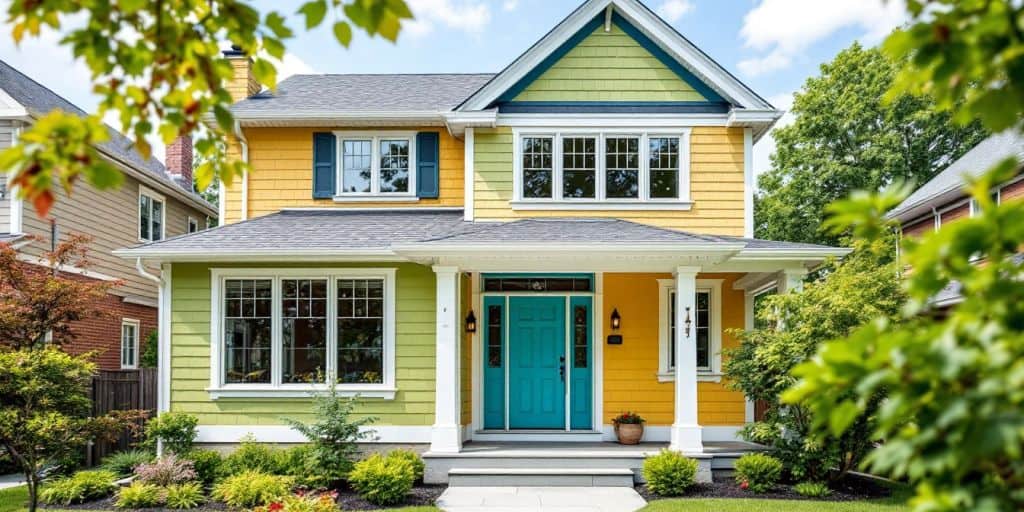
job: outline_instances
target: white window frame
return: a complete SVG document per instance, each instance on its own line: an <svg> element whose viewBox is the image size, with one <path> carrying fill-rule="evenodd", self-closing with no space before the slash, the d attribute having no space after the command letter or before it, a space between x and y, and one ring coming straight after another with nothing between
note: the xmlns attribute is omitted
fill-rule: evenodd
<svg viewBox="0 0 1024 512"><path fill-rule="evenodd" d="M188 215L187 221L186 234L196 233L200 231L198 220ZM192 229L193 224L195 226L195 230Z"/></svg>
<svg viewBox="0 0 1024 512"><path fill-rule="evenodd" d="M513 200L509 203L513 209L522 210L689 210L692 206L690 184L691 179L690 142L691 129L687 127L647 129L617 128L547 127L539 128L515 127L513 131ZM568 137L596 137L596 198L563 198L563 154L562 139ZM639 138L639 198L606 198L606 176L607 170L605 154L606 138L631 137ZM523 172L522 159L523 139L531 137L547 137L552 139L552 198L527 198L523 196ZM650 198L649 144L651 138L679 138L679 198Z"/></svg>
<svg viewBox="0 0 1024 512"><path fill-rule="evenodd" d="M138 197L136 203L137 212L136 221L137 236L140 242L150 242L154 241L152 235L152 201L158 201L162 204L160 224L161 230L161 236L159 241L166 240L166 232L167 202L164 196L146 187L140 185ZM150 239L143 238L141 230L141 219L142 215L141 206L141 199L143 195L150 199Z"/></svg>
<svg viewBox="0 0 1024 512"><path fill-rule="evenodd" d="M417 133L408 131L335 131L336 143L336 187L334 200L339 202L352 201L403 200L414 201L418 200L416 178L418 162L416 148L416 141ZM409 144L409 190L405 192L380 192L380 140L394 140L396 139L407 140ZM359 140L371 142L371 192L344 192L344 171L343 167L344 145L345 140Z"/></svg>
<svg viewBox="0 0 1024 512"><path fill-rule="evenodd" d="M120 340L119 346L120 350L120 369L138 369L140 357L139 351L140 347L140 324L139 320L127 318L123 318L121 323ZM132 351L135 360L130 364L126 364L125 357L125 327L130 325L134 330L134 337Z"/></svg>
<svg viewBox="0 0 1024 512"><path fill-rule="evenodd" d="M709 361L711 366L697 369L698 373L697 380L705 382L720 382L722 377L722 335L723 331L721 310L722 292L723 279L696 279L696 292L706 292L710 294L710 316L712 327L709 334ZM674 340L670 339L671 330L670 319L670 295L675 292L675 279L658 279L659 287L659 307L658 311L659 319L659 367L657 377L659 382L673 382L675 378L674 367L670 365L670 345ZM696 314L692 314L693 324L691 328L696 328Z"/></svg>
<svg viewBox="0 0 1024 512"><path fill-rule="evenodd" d="M213 268L211 272L211 331L210 386L207 390L212 398L253 398L306 397L329 390L327 384L289 384L281 382L283 358L281 282L287 279L328 279L327 312L327 375L329 380L336 374L337 340L337 281L348 279L380 279L384 281L383 364L383 378L380 384L337 384L336 388L340 395L393 400L396 393L396 268L298 268L294 269L256 268ZM222 314L226 281L231 279L263 279L272 281L271 362L271 383L225 383L223 377L223 319Z"/></svg>

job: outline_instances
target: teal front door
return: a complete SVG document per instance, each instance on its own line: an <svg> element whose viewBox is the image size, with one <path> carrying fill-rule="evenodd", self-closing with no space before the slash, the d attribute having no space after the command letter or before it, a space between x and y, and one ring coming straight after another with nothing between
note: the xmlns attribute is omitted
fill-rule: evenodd
<svg viewBox="0 0 1024 512"><path fill-rule="evenodd" d="M509 298L509 315L508 420L510 429L564 429L566 424L566 301L565 297L520 297L514 296Z"/></svg>

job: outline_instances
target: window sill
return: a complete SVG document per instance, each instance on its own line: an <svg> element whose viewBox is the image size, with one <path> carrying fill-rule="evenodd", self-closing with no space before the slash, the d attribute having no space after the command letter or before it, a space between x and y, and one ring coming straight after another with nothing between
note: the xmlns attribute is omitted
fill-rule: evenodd
<svg viewBox="0 0 1024 512"><path fill-rule="evenodd" d="M544 200L518 200L509 202L512 210L552 210L565 211L580 210L617 211L640 210L664 210L687 211L691 210L693 203L689 201L612 201L604 200L600 201L586 200L577 201L565 200L560 201Z"/></svg>
<svg viewBox="0 0 1024 512"><path fill-rule="evenodd" d="M702 371L698 371L697 378L697 382L704 382L721 383L723 374ZM657 375L658 382L662 383L675 381L675 372L659 372Z"/></svg>
<svg viewBox="0 0 1024 512"><path fill-rule="evenodd" d="M277 387L246 386L240 387L207 388L207 391L213 401L222 398L309 398L313 396L321 396L327 394L328 390L325 386L299 386ZM339 386L337 390L338 395L347 397L358 396L362 398L374 398L386 400L393 400L397 392L397 388L351 388L347 389Z"/></svg>
<svg viewBox="0 0 1024 512"><path fill-rule="evenodd" d="M377 202L399 202L408 203L419 202L420 198L416 196L398 195L373 195L351 196L336 196L332 199L335 203L354 203Z"/></svg>

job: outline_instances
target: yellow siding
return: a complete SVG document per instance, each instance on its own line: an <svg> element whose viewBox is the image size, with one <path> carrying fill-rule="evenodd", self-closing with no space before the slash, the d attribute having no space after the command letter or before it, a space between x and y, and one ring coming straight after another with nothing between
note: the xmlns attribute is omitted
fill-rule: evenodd
<svg viewBox="0 0 1024 512"><path fill-rule="evenodd" d="M250 172L248 178L248 217L252 218L292 207L321 207L356 206L360 207L433 206L462 206L464 193L464 142L454 138L443 128L434 127L416 128L393 128L379 127L366 130L440 131L440 197L436 199L424 199L414 203L400 202L338 203L330 199L313 200L312 195L312 133L320 131L330 131L330 128L251 128L244 130L249 146ZM236 221L240 218L242 181L239 177L228 188L225 199L227 223Z"/></svg>
<svg viewBox="0 0 1024 512"><path fill-rule="evenodd" d="M503 127L495 129L478 129L475 134L474 189L474 212L476 220L509 220L528 217L613 217L668 228L712 234L742 236L744 232L744 148L742 128L709 127L693 127L691 134L691 191L692 209L687 211L625 210L603 211L513 211L509 203L513 196L512 128Z"/></svg>
<svg viewBox="0 0 1024 512"><path fill-rule="evenodd" d="M605 421L623 411L634 411L646 419L649 425L672 425L674 415L674 382L659 383L657 377L659 362L659 288L658 279L672 279L671 274L604 274L603 327L605 333L611 333L610 318L613 309L618 309L622 319L619 332L624 338L623 345L604 345L604 405ZM745 419L745 401L742 393L728 389L724 383L699 382L698 387L698 420L701 425L737 426L743 424ZM738 346L737 339L726 332L730 329L744 328L744 296L742 291L733 290L732 285L743 274L700 274L697 279L723 279L721 307L723 350Z"/></svg>
<svg viewBox="0 0 1024 512"><path fill-rule="evenodd" d="M460 387L461 425L469 425L472 421L472 349L473 335L465 331L465 326L463 322L460 352ZM466 274L461 279L461 312L460 319L465 319L472 309L472 287L471 280Z"/></svg>

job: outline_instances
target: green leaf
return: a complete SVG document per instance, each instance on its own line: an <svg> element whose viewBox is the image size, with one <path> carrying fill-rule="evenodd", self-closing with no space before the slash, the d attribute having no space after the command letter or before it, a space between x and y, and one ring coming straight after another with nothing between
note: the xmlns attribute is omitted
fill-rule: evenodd
<svg viewBox="0 0 1024 512"><path fill-rule="evenodd" d="M829 416L829 424L830 430L833 436L840 436L850 426L860 413L859 408L851 401L847 400L842 402L835 406Z"/></svg>
<svg viewBox="0 0 1024 512"><path fill-rule="evenodd" d="M306 19L306 29L308 30L320 25L323 21L327 12L327 4L325 0L313 0L304 4L299 8L298 13L303 14Z"/></svg>
<svg viewBox="0 0 1024 512"><path fill-rule="evenodd" d="M347 22L341 21L333 24L333 32L336 39L341 45L347 48L351 42L352 34L351 26Z"/></svg>
<svg viewBox="0 0 1024 512"><path fill-rule="evenodd" d="M280 39L289 38L293 36L293 32L286 24L286 19L276 11L273 11L267 14L265 24L273 31L275 36Z"/></svg>
<svg viewBox="0 0 1024 512"><path fill-rule="evenodd" d="M272 89L276 88L276 76L277 72L275 66L267 60L262 58L254 58L253 63L252 72L257 81L267 86Z"/></svg>

